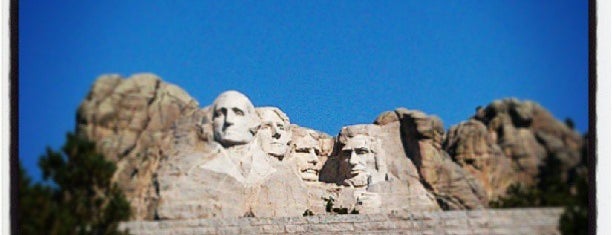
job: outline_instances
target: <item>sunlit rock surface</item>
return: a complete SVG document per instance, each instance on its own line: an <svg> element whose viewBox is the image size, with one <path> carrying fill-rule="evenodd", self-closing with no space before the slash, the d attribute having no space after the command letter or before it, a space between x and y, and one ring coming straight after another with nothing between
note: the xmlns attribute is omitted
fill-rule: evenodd
<svg viewBox="0 0 612 235"><path fill-rule="evenodd" d="M579 162L583 141L580 135L552 117L547 111L535 103L513 99L498 100L478 110L473 117L446 130L440 118L420 111L401 108L381 113L372 124L347 125L331 135L292 123L290 118L281 109L274 107L256 107L246 95L236 91L224 92L210 104L203 107L183 90L151 74L137 74L126 79L116 75L106 75L99 77L79 107L77 117L77 133L95 141L99 150L119 167L112 179L125 193L133 209L133 220L183 220L212 218L263 217L290 217L339 213L392 214L399 211L430 212L445 210L486 208L489 201L503 195L509 185L518 182L534 184L542 177L541 166L552 160L560 163L563 171L571 171Z"/></svg>

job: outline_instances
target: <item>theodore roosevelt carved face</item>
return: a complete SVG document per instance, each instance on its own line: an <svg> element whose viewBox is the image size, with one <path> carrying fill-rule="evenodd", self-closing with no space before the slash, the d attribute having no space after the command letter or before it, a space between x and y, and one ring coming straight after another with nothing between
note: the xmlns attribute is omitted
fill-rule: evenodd
<svg viewBox="0 0 612 235"><path fill-rule="evenodd" d="M244 144L251 142L256 132L260 122L253 105L247 97L241 93L236 91L226 91L219 95L213 103L213 119L214 139L225 147Z"/></svg>
<svg viewBox="0 0 612 235"><path fill-rule="evenodd" d="M297 136L294 133L294 138L292 150L291 155L292 159L296 162L298 172L303 181L310 182L318 181L319 177L319 172L322 166L319 158L319 154L321 150L319 142L315 137L316 133L314 131L306 130L300 130Z"/></svg>

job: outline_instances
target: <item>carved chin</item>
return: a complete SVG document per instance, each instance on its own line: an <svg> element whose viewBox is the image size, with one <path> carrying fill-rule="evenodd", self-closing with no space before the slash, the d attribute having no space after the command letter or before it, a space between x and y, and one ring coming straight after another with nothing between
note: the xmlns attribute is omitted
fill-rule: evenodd
<svg viewBox="0 0 612 235"><path fill-rule="evenodd" d="M265 151L274 156L284 156L286 152L287 148L287 145L285 144L277 143L273 143L269 145L268 145Z"/></svg>
<svg viewBox="0 0 612 235"><path fill-rule="evenodd" d="M355 187L362 187L367 186L368 175L367 174L362 172L362 173L356 175L350 178L345 180L345 183L349 185L351 185Z"/></svg>
<svg viewBox="0 0 612 235"><path fill-rule="evenodd" d="M220 133L216 135L215 136L217 141L218 141L225 145L236 145L250 143L253 138L253 136L249 133L243 133L227 131L226 132Z"/></svg>
<svg viewBox="0 0 612 235"><path fill-rule="evenodd" d="M306 170L301 170L300 175L301 173L301 176L304 181L313 182L318 180L318 173L316 170L312 169L304 169Z"/></svg>

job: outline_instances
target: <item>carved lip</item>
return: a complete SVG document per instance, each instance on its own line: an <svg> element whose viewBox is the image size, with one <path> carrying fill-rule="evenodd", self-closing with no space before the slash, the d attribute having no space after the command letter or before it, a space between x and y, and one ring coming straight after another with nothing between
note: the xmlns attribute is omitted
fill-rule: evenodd
<svg viewBox="0 0 612 235"><path fill-rule="evenodd" d="M238 130L234 129L227 129L223 131L223 133L225 136L232 135L242 134L243 133Z"/></svg>
<svg viewBox="0 0 612 235"><path fill-rule="evenodd" d="M360 165L357 165L353 167L350 171L351 174L356 175L362 173L366 173L366 171L365 167L364 167Z"/></svg>
<svg viewBox="0 0 612 235"><path fill-rule="evenodd" d="M314 175L318 174L319 171L317 169L311 168L305 168L307 169L302 169L301 172L305 174L316 174Z"/></svg>
<svg viewBox="0 0 612 235"><path fill-rule="evenodd" d="M350 172L353 176L358 175L366 172L364 171L359 170L355 170Z"/></svg>

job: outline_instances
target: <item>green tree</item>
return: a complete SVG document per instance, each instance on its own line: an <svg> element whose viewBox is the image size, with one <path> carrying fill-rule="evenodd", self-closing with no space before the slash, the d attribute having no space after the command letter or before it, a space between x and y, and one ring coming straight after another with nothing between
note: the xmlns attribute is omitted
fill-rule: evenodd
<svg viewBox="0 0 612 235"><path fill-rule="evenodd" d="M49 219L53 210L51 201L52 191L50 187L39 184L33 184L23 168L22 168L20 164L19 171L18 188L20 208L18 219L20 222L20 227L18 228L22 234L37 234L41 231L45 231L49 226Z"/></svg>
<svg viewBox="0 0 612 235"><path fill-rule="evenodd" d="M539 181L537 185L531 186L526 186L522 184L516 184L509 187L505 196L494 201L490 202L490 206L496 208L539 207L558 207L563 206L565 209L559 221L559 229L562 234L587 234L588 222L588 183L587 154L588 146L585 144L582 149L580 164L568 170L564 170L559 159L553 156L548 156L540 169ZM584 143L588 144L588 140L585 135ZM561 177L566 173L565 177Z"/></svg>
<svg viewBox="0 0 612 235"><path fill-rule="evenodd" d="M114 163L108 161L100 154L96 152L95 144L68 132L66 142L60 152L47 148L46 154L40 157L39 164L46 184L31 184L30 179L20 170L20 217L21 233L26 234L120 234L117 230L117 222L127 220L130 215L130 207L122 192L116 185L111 183L111 178L116 169Z"/></svg>
<svg viewBox="0 0 612 235"><path fill-rule="evenodd" d="M509 208L532 207L536 207L541 206L542 202L541 191L534 187L530 187L520 183L518 184L513 184L508 188L505 196L498 199L490 202L488 206L495 208Z"/></svg>
<svg viewBox="0 0 612 235"><path fill-rule="evenodd" d="M588 178L589 169L585 166L588 166L589 143L588 134L584 134L584 144L582 147L581 159L582 167L578 167L573 170L572 175L575 177L571 180L575 182L575 192L571 202L567 204L559 222L559 230L564 234L588 234L588 187L589 183Z"/></svg>
<svg viewBox="0 0 612 235"><path fill-rule="evenodd" d="M566 118L564 121L567 127L573 130L575 129L575 124L573 120L569 118Z"/></svg>
<svg viewBox="0 0 612 235"><path fill-rule="evenodd" d="M494 201L490 202L490 207L501 208L536 207L559 206L565 206L572 200L568 183L563 180L561 176L562 170L560 161L553 156L546 157L546 159L544 164L540 167L540 171L538 183L532 186L527 186L521 183L519 183L512 185L508 188L505 196L501 197Z"/></svg>
<svg viewBox="0 0 612 235"><path fill-rule="evenodd" d="M565 208L564 212L561 216L559 223L559 228L562 234L588 234L587 227L588 229L588 219L587 215L588 209L588 183L586 177L579 177L577 181L576 188L576 195L573 199Z"/></svg>

